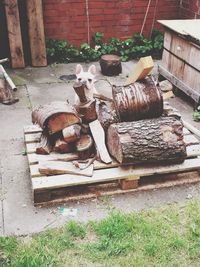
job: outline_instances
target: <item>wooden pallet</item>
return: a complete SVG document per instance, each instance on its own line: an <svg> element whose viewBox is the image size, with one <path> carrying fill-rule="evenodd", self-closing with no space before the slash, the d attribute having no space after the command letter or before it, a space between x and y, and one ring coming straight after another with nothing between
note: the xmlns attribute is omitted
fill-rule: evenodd
<svg viewBox="0 0 200 267"><path fill-rule="evenodd" d="M69 200L76 200L82 198L88 198L103 195L117 194L120 193L151 189L161 187L165 187L188 183L192 183L200 181L198 175L192 178L188 179L188 175L181 175L181 173L198 171L200 168L200 144L198 139L188 129L184 128L184 139L187 146L187 158L183 163L177 164L164 164L156 165L150 164L121 166L115 161L108 165L97 161L94 162L94 173L92 177L87 177L75 175L63 174L62 175L46 176L40 174L38 167L39 160L56 160L69 161L76 160L78 157L76 153L59 154L54 152L49 155L39 155L35 153L41 134L41 128L33 125L24 127L26 150L29 164L31 181L33 193L34 204L42 204L46 203L50 204L63 202ZM174 175L170 176L170 174L176 174L176 179Z"/></svg>

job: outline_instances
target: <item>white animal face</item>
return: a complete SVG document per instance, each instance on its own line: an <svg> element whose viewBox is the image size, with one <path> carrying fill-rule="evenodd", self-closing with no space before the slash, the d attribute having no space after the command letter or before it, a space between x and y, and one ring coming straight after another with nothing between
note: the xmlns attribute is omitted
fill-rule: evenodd
<svg viewBox="0 0 200 267"><path fill-rule="evenodd" d="M77 79L76 80L81 82L86 85L88 90L93 90L94 86L95 79L96 69L95 65L92 65L89 67L87 72L83 71L83 68L79 63L76 67L76 75Z"/></svg>

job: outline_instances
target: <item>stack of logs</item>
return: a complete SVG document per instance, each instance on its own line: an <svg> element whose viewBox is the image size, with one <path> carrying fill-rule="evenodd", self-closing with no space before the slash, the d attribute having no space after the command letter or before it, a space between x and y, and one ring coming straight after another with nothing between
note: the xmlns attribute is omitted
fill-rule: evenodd
<svg viewBox="0 0 200 267"><path fill-rule="evenodd" d="M49 154L52 150L61 153L78 152L78 160L84 160L92 157L96 160L97 154L104 163L110 163L112 160L110 154L121 164L146 162L154 162L161 161L166 162L183 161L186 157L186 147L183 138L183 126L180 118L166 116L163 112L163 101L160 89L156 83L149 77L130 85L124 86L113 86L113 94L114 108L109 106L108 102L91 99L87 99L84 93L86 89L85 85L78 83L74 83L74 89L80 100L79 104L72 106L64 102L54 102L48 105L40 106L33 111L32 116L32 122L40 125L43 130L41 141L37 148L36 152L42 154Z"/></svg>

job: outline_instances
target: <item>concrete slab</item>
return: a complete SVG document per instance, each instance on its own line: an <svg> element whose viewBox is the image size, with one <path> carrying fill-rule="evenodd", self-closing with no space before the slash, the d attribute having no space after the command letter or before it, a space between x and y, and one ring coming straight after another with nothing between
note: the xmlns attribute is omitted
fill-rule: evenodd
<svg viewBox="0 0 200 267"><path fill-rule="evenodd" d="M13 70L9 69L7 71L8 73L11 77L16 85L22 85L36 83L40 84L41 83L48 83L61 82L56 77L54 70L51 66L46 66L48 67L42 67L38 68L28 67L24 69L17 69Z"/></svg>

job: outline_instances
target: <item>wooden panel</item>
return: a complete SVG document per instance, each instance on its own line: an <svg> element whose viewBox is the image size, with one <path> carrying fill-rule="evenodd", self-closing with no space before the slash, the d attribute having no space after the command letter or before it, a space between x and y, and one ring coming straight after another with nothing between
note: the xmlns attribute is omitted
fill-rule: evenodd
<svg viewBox="0 0 200 267"><path fill-rule="evenodd" d="M8 33L10 50L11 58L11 64L13 68L21 68L25 67L24 56L23 48L22 43L21 31L18 6L17 0L4 0L5 4L5 8L6 14Z"/></svg>
<svg viewBox="0 0 200 267"><path fill-rule="evenodd" d="M185 160L182 164L168 165L165 166L161 165L157 165L153 167L148 165L141 167L136 168L132 167L127 167L123 168L121 167L109 169L101 170L94 171L93 177L80 177L76 175L63 175L47 177L40 177L32 179L32 187L34 191L48 189L59 188L84 184L89 184L101 182L107 182L120 179L138 179L138 177L155 175L157 174L161 174L178 172L182 172L196 170L200 168L200 158L191 159Z"/></svg>
<svg viewBox="0 0 200 267"><path fill-rule="evenodd" d="M167 79L175 86L181 90L186 94L192 98L196 103L199 103L199 98L200 94L192 88L185 83L179 79L169 71L161 65L160 65L158 69L159 69L159 73Z"/></svg>
<svg viewBox="0 0 200 267"><path fill-rule="evenodd" d="M45 66L47 65L46 54L45 41L44 28L43 19L42 4L42 0L28 0L27 2L26 0L27 6L28 26L29 31L29 35L31 52L32 65L35 66Z"/></svg>
<svg viewBox="0 0 200 267"><path fill-rule="evenodd" d="M199 72L191 67L187 65L185 65L183 75L183 81L189 86L195 90L195 91L200 92L200 72ZM200 51L199 54L200 56Z"/></svg>
<svg viewBox="0 0 200 267"><path fill-rule="evenodd" d="M158 20L158 22L169 29L170 29L182 35L187 37L191 37L195 39L196 41L200 41L200 30L199 32L200 26L200 19L191 19L189 20Z"/></svg>

